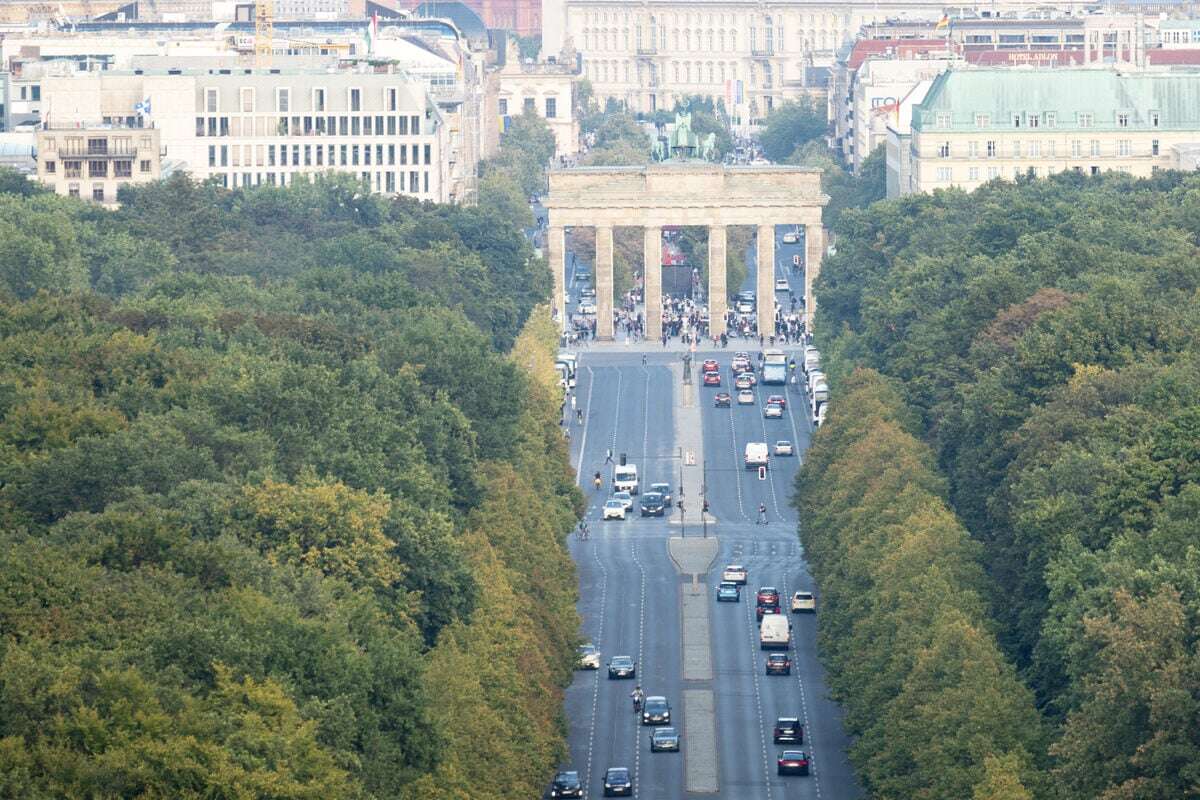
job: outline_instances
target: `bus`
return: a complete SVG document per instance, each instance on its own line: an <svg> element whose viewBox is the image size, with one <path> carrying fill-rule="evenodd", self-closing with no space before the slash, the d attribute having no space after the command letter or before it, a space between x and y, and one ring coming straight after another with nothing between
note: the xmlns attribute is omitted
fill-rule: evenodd
<svg viewBox="0 0 1200 800"><path fill-rule="evenodd" d="M784 385L787 381L787 355L781 350L774 349L765 351L762 379L763 384Z"/></svg>

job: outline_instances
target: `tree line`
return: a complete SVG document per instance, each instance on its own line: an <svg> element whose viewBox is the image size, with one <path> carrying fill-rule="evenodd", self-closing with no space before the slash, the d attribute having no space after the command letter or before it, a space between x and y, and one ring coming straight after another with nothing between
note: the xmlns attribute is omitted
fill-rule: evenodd
<svg viewBox="0 0 1200 800"><path fill-rule="evenodd" d="M521 234L498 209L439 206L367 195L351 180L334 178L234 191L176 178L123 191L118 212L36 191L0 195L0 729L0 795L28 797L525 798L538 795L565 750L560 696L571 675L577 629L575 573L563 541L582 508L557 423L556 336L545 306L550 277Z"/></svg>
<svg viewBox="0 0 1200 800"><path fill-rule="evenodd" d="M1031 796L1070 800L1197 797L1200 784L1200 550L1200 303L1200 179L1190 173L1162 172L1146 180L1118 174L1091 177L1072 173L991 183L972 193L947 191L844 209L836 226L838 253L827 259L817 284L819 336L841 398L862 380L854 370L875 370L893 395L894 416L929 449L925 464L948 505L947 525L965 525L964 560L927 559L926 580L945 574L950 563L968 564L983 620L1022 682L1013 696L1031 696L1039 720L1021 724L1047 736L1026 741L1034 774L1019 772ZM835 556L815 555L826 574L860 556L852 544L877 526L869 520L846 517L801 534L823 542L833 537ZM862 426L857 399L831 413L829 425L814 438L817 454ZM863 488L834 476L818 477L811 460L801 486L824 485L836 504L856 503ZM860 642L857 616L845 632L826 629L836 673L843 642ZM866 601L842 597L833 577L833 614L858 614ZM960 650L930 667L953 671L966 651ZM926 651L920 639L898 644L911 659ZM917 491L912 477L896 488L898 498ZM903 762L892 761L884 772L903 772ZM875 552L867 558L894 559L895 552ZM966 795L942 792L921 796L955 798ZM920 603L942 602L924 591ZM806 503L805 513L830 516Z"/></svg>

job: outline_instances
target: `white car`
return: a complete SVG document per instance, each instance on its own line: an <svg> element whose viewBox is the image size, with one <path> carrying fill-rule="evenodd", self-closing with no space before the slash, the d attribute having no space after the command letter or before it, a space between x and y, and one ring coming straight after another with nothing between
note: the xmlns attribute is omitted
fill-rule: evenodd
<svg viewBox="0 0 1200 800"><path fill-rule="evenodd" d="M746 389L739 392L737 396L737 401L739 405L753 405L755 401L754 393L750 390Z"/></svg>
<svg viewBox="0 0 1200 800"><path fill-rule="evenodd" d="M775 282L775 291L790 291L790 284L786 278L778 278Z"/></svg>
<svg viewBox="0 0 1200 800"><path fill-rule="evenodd" d="M597 313L597 309L596 305L593 301L585 299L580 302L578 306L578 313L585 315L594 315Z"/></svg>
<svg viewBox="0 0 1200 800"><path fill-rule="evenodd" d="M811 592L801 591L795 592L791 602L791 613L815 613L815 600L814 596Z"/></svg>
<svg viewBox="0 0 1200 800"><path fill-rule="evenodd" d="M626 491L618 491L613 493L611 499L621 502L626 510L629 511L633 509L633 501L631 493Z"/></svg>
<svg viewBox="0 0 1200 800"><path fill-rule="evenodd" d="M601 656L600 652L591 642L580 646L578 650L579 658L579 669L592 669L597 670L600 668Z"/></svg>
<svg viewBox="0 0 1200 800"><path fill-rule="evenodd" d="M794 455L793 444L787 440L780 440L775 443L774 452L776 456L789 456Z"/></svg>
<svg viewBox="0 0 1200 800"><path fill-rule="evenodd" d="M781 405L777 403L768 403L764 408L764 418L782 418L783 414L783 409Z"/></svg>
<svg viewBox="0 0 1200 800"><path fill-rule="evenodd" d="M628 509L625 503L621 500L614 498L607 501L603 507L602 516L602 520L616 519L625 521Z"/></svg>
<svg viewBox="0 0 1200 800"><path fill-rule="evenodd" d="M747 571L744 566L736 564L730 564L725 567L722 573L722 581L743 585L747 584Z"/></svg>
<svg viewBox="0 0 1200 800"><path fill-rule="evenodd" d="M796 244L799 240L799 236L797 232L791 231L792 232L785 233L782 238L782 242L785 244Z"/></svg>

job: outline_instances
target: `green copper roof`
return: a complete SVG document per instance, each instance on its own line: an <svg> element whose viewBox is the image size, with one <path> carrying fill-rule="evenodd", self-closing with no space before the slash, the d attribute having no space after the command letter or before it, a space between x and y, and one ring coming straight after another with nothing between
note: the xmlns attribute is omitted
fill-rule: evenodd
<svg viewBox="0 0 1200 800"><path fill-rule="evenodd" d="M977 115L986 114L991 118L987 130L1010 131L1014 129L1013 115L1022 114L1022 129L1028 127L1027 115L1040 114L1044 125L1046 112L1054 113L1056 129L1080 129L1080 115L1091 115L1092 130L1200 130L1200 72L1142 73L1123 74L1111 69L1010 68L1006 69L953 69L938 75L922 103L913 107L913 131L937 131L938 114L950 113L951 130L977 127ZM1128 116L1127 125L1118 125L1118 115ZM1152 111L1158 115L1158 125L1154 125Z"/></svg>

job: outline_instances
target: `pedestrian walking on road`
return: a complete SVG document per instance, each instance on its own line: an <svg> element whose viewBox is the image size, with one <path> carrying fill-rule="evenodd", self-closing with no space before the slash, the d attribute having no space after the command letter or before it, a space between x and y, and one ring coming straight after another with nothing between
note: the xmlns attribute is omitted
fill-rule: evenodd
<svg viewBox="0 0 1200 800"><path fill-rule="evenodd" d="M767 510L764 503L760 503L758 510L758 518L755 524L763 525L767 525Z"/></svg>
<svg viewBox="0 0 1200 800"><path fill-rule="evenodd" d="M647 356L643 352L642 357L642 365L645 366L647 365Z"/></svg>
<svg viewBox="0 0 1200 800"><path fill-rule="evenodd" d="M613 464L612 450L608 449L606 452L606 457L605 464Z"/></svg>
<svg viewBox="0 0 1200 800"><path fill-rule="evenodd" d="M573 393L570 398L570 404L572 411L575 411L577 402L576 396Z"/></svg>

